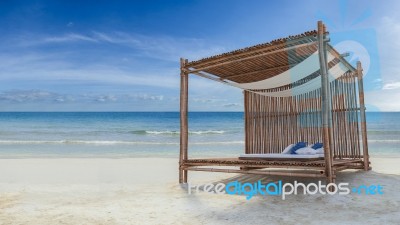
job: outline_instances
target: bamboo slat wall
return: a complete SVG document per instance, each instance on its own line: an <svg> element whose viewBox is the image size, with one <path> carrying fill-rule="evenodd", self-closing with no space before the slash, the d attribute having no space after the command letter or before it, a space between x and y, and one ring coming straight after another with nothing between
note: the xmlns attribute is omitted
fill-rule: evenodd
<svg viewBox="0 0 400 225"><path fill-rule="evenodd" d="M320 90L316 90L309 93L297 96L275 98L277 97L262 96L251 92L245 91L245 119L247 125L245 129L246 135L246 154L257 153L263 154L266 153L281 153L284 148L290 144L305 141L311 143L322 142L321 115L321 103Z"/></svg>
<svg viewBox="0 0 400 225"><path fill-rule="evenodd" d="M353 73L346 73L345 75L329 84L331 88L332 104L332 149L335 158L362 158L360 143L360 139L359 116L360 110L358 101L356 77Z"/></svg>
<svg viewBox="0 0 400 225"><path fill-rule="evenodd" d="M272 97L259 95L248 91L244 91L245 125L245 152L248 154L281 153L284 148L290 144L296 143L302 141L310 143L323 142L321 122L322 118L321 109L321 90L318 89L305 94L288 97ZM360 142L359 114L360 110L358 101L356 77L353 72L348 72L338 79L331 82L330 87L332 99L331 103L332 115L332 132L331 136L332 140L332 146L334 158L354 158L358 159L362 157Z"/></svg>

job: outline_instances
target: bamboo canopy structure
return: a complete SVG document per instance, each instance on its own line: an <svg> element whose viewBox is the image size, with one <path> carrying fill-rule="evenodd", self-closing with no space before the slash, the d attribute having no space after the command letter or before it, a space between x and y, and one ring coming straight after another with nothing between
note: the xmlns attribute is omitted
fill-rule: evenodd
<svg viewBox="0 0 400 225"><path fill-rule="evenodd" d="M344 57L329 44L329 35L324 24L319 20L317 30L234 51L190 62L182 58L180 62L181 69L180 116L181 129L180 136L179 183L187 183L188 171L202 171L236 173L317 177L326 177L328 183L335 182L336 172L347 169L357 169L370 170L368 150L363 85L362 65L360 61L355 68ZM273 160L230 158L206 159L188 159L188 86L189 74L193 74L242 89L244 94L245 154L258 154L279 153L288 145L302 141L310 143L322 142L324 146L324 157L312 160ZM227 166L239 169L222 168Z"/></svg>

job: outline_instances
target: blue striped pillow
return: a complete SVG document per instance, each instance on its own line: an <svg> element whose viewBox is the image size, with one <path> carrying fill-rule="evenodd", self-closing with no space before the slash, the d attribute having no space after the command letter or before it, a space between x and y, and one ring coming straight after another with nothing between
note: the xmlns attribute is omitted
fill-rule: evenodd
<svg viewBox="0 0 400 225"><path fill-rule="evenodd" d="M316 150L323 147L323 144L318 142L313 145L312 145L311 149L312 148Z"/></svg>
<svg viewBox="0 0 400 225"><path fill-rule="evenodd" d="M299 142L295 144L290 151L290 154L296 154L296 150L300 149L301 148L307 147L307 142Z"/></svg>

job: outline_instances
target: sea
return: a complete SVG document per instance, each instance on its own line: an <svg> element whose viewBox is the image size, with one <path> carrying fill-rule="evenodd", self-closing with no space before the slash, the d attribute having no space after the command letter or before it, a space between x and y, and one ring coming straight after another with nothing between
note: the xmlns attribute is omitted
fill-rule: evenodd
<svg viewBox="0 0 400 225"><path fill-rule="evenodd" d="M110 158L133 157L179 157L179 112L0 112L0 158L27 158L60 157L106 157ZM235 157L244 152L244 121L242 112L189 112L189 157ZM370 155L376 155L384 157L400 157L400 112L367 112L367 120L368 140Z"/></svg>

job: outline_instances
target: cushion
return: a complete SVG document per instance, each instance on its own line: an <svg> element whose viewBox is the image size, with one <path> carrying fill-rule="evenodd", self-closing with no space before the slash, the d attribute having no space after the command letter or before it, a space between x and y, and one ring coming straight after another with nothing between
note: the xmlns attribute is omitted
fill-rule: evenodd
<svg viewBox="0 0 400 225"><path fill-rule="evenodd" d="M303 147L305 148L301 148L297 150L296 149L296 154L303 155L310 155L317 154L316 150L312 149L314 148L307 147Z"/></svg>
<svg viewBox="0 0 400 225"><path fill-rule="evenodd" d="M296 154L296 150L301 149L299 148L303 148L307 146L307 142L299 142L295 144L291 149L290 154Z"/></svg>
<svg viewBox="0 0 400 225"><path fill-rule="evenodd" d="M239 159L316 159L325 156L318 154L310 155L312 154L306 155L288 154L275 153L272 153L268 154L243 154L239 156Z"/></svg>
<svg viewBox="0 0 400 225"><path fill-rule="evenodd" d="M323 144L318 142L313 145L312 145L311 149L312 148L316 150L323 147Z"/></svg>
<svg viewBox="0 0 400 225"><path fill-rule="evenodd" d="M316 152L315 150L316 154L324 154L324 148L323 147L321 148L316 149Z"/></svg>
<svg viewBox="0 0 400 225"><path fill-rule="evenodd" d="M291 149L294 145L295 144L291 144L289 145L283 150L281 154L290 154L291 153Z"/></svg>

